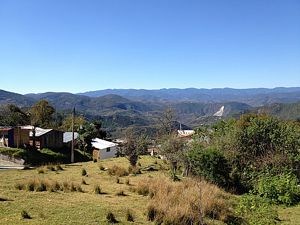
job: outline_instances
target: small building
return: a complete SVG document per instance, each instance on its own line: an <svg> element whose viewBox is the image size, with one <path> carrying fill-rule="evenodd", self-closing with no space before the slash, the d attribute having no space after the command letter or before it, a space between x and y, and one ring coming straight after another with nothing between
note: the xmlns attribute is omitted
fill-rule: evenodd
<svg viewBox="0 0 300 225"><path fill-rule="evenodd" d="M71 148L72 144L72 132L64 132L63 135L63 142L64 146L68 147L66 148ZM74 132L74 143L75 141L74 145L78 144L77 143L77 139L79 138L79 134L76 132Z"/></svg>
<svg viewBox="0 0 300 225"><path fill-rule="evenodd" d="M35 144L37 149L49 148L50 149L58 149L63 147L63 132L61 131L56 130L52 129L45 129L37 127L35 129ZM33 127L29 134L30 141L30 145L33 145Z"/></svg>
<svg viewBox="0 0 300 225"><path fill-rule="evenodd" d="M193 134L195 134L195 131L193 130L178 130L178 135L180 138L191 139Z"/></svg>
<svg viewBox="0 0 300 225"><path fill-rule="evenodd" d="M0 147L7 147L22 148L26 147L29 143L29 132L31 132L27 129L23 129L22 127L0 127Z"/></svg>
<svg viewBox="0 0 300 225"><path fill-rule="evenodd" d="M96 138L92 140L93 154L93 159L99 160L116 157L117 152L118 148L118 144L101 139L97 138Z"/></svg>

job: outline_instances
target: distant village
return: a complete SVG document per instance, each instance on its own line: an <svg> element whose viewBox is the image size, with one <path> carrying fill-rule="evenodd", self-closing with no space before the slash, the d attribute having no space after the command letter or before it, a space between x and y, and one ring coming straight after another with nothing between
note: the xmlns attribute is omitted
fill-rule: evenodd
<svg viewBox="0 0 300 225"><path fill-rule="evenodd" d="M5 148L16 148L27 149L34 148L38 150L44 149L44 148L53 150L54 149L60 149L64 148L71 151L73 138L73 132L66 132L54 129L46 129L29 125L25 126L7 127L0 127L0 147ZM124 142L122 139L106 140L98 138L94 138L91 143L92 145L92 156L93 160L100 160L110 158L117 157L121 149ZM192 130L178 130L178 137L185 139L191 139L191 137L195 132ZM159 154L158 146L153 145L149 145L147 149L148 154L153 156ZM80 136L78 132L74 132L74 146L76 146ZM0 158L3 157L0 153Z"/></svg>

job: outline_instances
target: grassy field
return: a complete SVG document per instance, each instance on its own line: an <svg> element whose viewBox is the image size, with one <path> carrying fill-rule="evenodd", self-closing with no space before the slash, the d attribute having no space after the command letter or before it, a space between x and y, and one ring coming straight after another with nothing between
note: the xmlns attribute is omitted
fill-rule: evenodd
<svg viewBox="0 0 300 225"><path fill-rule="evenodd" d="M1 182L0 183L0 224L88 224L107 224L106 216L108 212L112 212L120 224L155 224L147 220L147 208L150 201L149 197L137 194L132 190L139 184L146 179L160 177L162 178L169 177L169 172L166 170L167 166L163 161L150 157L142 157L139 161L141 168L151 165L162 168L160 171L142 172L142 174L119 177L119 181L117 183L117 176L111 176L105 168L110 168L116 165L127 169L129 166L128 160L124 158L117 158L105 160L97 163L92 162L78 163L67 165L62 165L63 170L51 171L51 167L46 166L31 170L4 170L0 171ZM22 190L17 190L14 186L31 180L44 180L48 182L72 183L76 186L81 186L83 192L60 191L52 192L47 191L41 192ZM288 208L280 208L279 213L282 224L289 225L293 225L300 224L300 206ZM134 215L134 222L128 222L126 218L126 214L128 210ZM29 213L32 219L23 219L20 213L24 210ZM94 190L96 185L100 185L102 194L95 194ZM214 221L208 224L225 224L219 221ZM82 176L83 168L87 171L87 176ZM117 195L123 191L124 195ZM83 178L86 184L81 183Z"/></svg>
<svg viewBox="0 0 300 225"><path fill-rule="evenodd" d="M279 216L282 225L296 225L300 224L300 205L297 206L284 208L281 208L277 211L279 212Z"/></svg>
<svg viewBox="0 0 300 225"><path fill-rule="evenodd" d="M88 162L86 163L78 163L70 165L63 165L63 171L50 171L46 169L44 173L40 173L36 170L12 170L0 171L1 182L0 185L0 198L5 198L0 203L0 224L106 224L106 216L109 211L113 212L120 224L133 224L125 220L126 210L131 210L135 218L135 224L153 224L148 222L145 215L148 197L142 196L130 191L137 181L143 177L154 176L164 176L162 172L149 172L141 174L137 176L120 177L120 183L116 183L116 177L108 175L108 171L101 171L99 168L99 163ZM54 180L60 182L74 182L74 184L80 184L85 193L75 192L31 192L23 190L17 190L14 188L15 184L30 179L41 179ZM127 160L123 158L103 160L100 164L106 167L116 165L128 168L129 165ZM154 163L156 159L149 157L144 157L139 160L142 167ZM21 219L21 210L26 210L33 219ZM99 185L105 194L98 195L94 193L94 189L95 185ZM87 176L83 177L81 173L83 168L87 170ZM116 194L123 190L126 196L117 196ZM130 185L124 184L128 177L130 181ZM87 185L82 185L82 178L86 181Z"/></svg>

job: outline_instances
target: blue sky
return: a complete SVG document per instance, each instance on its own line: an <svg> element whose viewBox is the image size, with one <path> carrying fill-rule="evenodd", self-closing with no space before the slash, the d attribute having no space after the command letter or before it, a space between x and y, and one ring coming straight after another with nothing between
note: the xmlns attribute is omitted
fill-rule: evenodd
<svg viewBox="0 0 300 225"><path fill-rule="evenodd" d="M300 86L300 0L294 0L136 0L0 0L0 89L21 93L55 91L78 92L111 88L139 88L152 89L176 87L181 88L191 87L202 88L230 87L237 88L289 86Z"/></svg>

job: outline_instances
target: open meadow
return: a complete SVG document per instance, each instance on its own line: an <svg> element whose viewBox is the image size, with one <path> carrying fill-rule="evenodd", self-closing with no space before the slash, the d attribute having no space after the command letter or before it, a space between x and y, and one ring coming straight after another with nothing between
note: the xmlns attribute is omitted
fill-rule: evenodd
<svg viewBox="0 0 300 225"><path fill-rule="evenodd" d="M152 211L148 208L166 210L162 207L168 208L164 213L166 217L170 208L159 200L167 195L173 187L177 187L175 194L165 198L169 203L174 205L170 212L174 217L183 212L185 216L191 212L187 206L189 202L184 200L197 195L197 189L191 189L187 185L194 185L189 182L170 182L168 167L162 160L146 156L139 159L139 166L142 170L141 174L128 174L129 161L124 158L107 159L97 163L93 162L79 163L58 166L50 165L28 170L4 170L0 171L1 182L0 187L0 224L98 224L108 224L107 215L111 212L119 224L156 224L150 221ZM233 211L231 202L238 197L225 193L213 185L203 183L202 200L206 202L202 207L204 214L210 215L210 209L214 208L211 212L216 213L213 219L206 217L206 224L230 224L226 218ZM279 213L282 224L290 225L295 224L299 221L299 207L280 208ZM154 196L151 197L151 188L147 189L147 186L160 187L162 190L156 192L152 190ZM218 196L217 200L210 196ZM225 197L220 198L221 194Z"/></svg>

